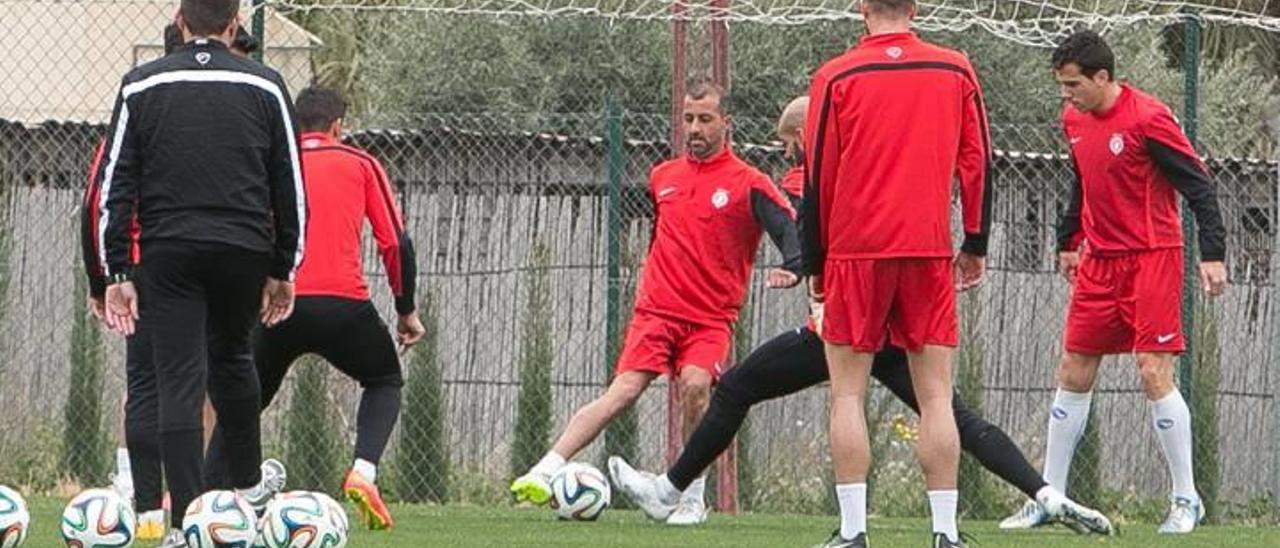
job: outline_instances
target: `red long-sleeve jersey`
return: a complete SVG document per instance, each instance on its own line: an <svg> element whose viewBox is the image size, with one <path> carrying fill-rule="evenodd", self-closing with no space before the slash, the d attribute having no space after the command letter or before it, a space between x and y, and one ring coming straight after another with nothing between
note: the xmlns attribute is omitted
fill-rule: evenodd
<svg viewBox="0 0 1280 548"><path fill-rule="evenodd" d="M981 89L975 72L964 54L921 41L912 32L868 36L852 49L823 65L812 78L806 128L808 183L803 239L808 267L818 274L826 260L947 257L953 254L950 223L950 205L953 180L958 177L963 208L964 251L985 255L993 188L989 183L991 147Z"/></svg>
<svg viewBox="0 0 1280 548"><path fill-rule="evenodd" d="M652 170L649 183L656 214L654 232L640 284L637 289L636 309L703 325L721 326L736 319L745 296L762 230L766 230L784 255L784 268L799 272L799 246L795 230L793 209L768 177L743 161L727 149L705 161L684 157L664 162Z"/></svg>
<svg viewBox="0 0 1280 548"><path fill-rule="evenodd" d="M101 179L95 176L98 172L104 155L105 140L99 140L91 160L81 206L81 244L85 271L88 278L90 295L98 298L104 295L106 286L105 271L98 245L97 230L100 219ZM140 248L139 244L141 229L135 214L130 226L131 244L130 255L133 265L140 263Z"/></svg>
<svg viewBox="0 0 1280 548"><path fill-rule="evenodd" d="M1225 253L1225 231L1214 186L1204 165L1167 106L1154 97L1124 83L1119 97L1110 110L1100 114L1082 113L1069 104L1063 110L1062 123L1077 174L1071 201L1059 226L1059 250L1075 249L1082 233L1091 253L1106 255L1182 247L1183 239L1177 196L1179 192L1185 196L1196 218L1202 257L1206 260L1223 260Z"/></svg>
<svg viewBox="0 0 1280 548"><path fill-rule="evenodd" d="M305 243L306 256L296 275L296 293L300 296L334 296L360 300L369 299L369 293L363 273L361 238L364 221L368 219L384 265L389 284L396 298L396 312L403 314L415 311L414 295L416 272L414 250L397 207L390 183L379 161L362 150L342 144L325 133L306 133L301 136L303 176L310 213Z"/></svg>
<svg viewBox="0 0 1280 548"><path fill-rule="evenodd" d="M802 197L804 193L805 179L805 169L801 166L795 166L785 172L778 185L791 197L797 199Z"/></svg>

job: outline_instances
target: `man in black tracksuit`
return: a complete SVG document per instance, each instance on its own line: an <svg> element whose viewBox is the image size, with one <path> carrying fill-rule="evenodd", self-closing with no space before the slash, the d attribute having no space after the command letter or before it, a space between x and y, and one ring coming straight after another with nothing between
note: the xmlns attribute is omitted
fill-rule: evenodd
<svg viewBox="0 0 1280 548"><path fill-rule="evenodd" d="M258 466L261 450L258 416L259 389L250 350L251 330L258 319L271 326L287 318L293 307L292 275L301 261L306 212L295 125L289 95L280 75L260 64L231 54L227 46L233 40L239 3L235 0L183 0L179 17L186 45L170 56L130 71L122 82L99 173L101 192L98 234L107 281L105 320L113 329L130 336L139 318L150 333L160 401L160 427L165 473L173 500L172 526L179 527L185 508L200 492L202 457L200 407L207 389L228 443L228 467L233 485L257 507L282 487L283 469L277 462L272 474L262 474ZM147 266L134 287L130 255L130 221L136 215L141 228L141 262Z"/></svg>

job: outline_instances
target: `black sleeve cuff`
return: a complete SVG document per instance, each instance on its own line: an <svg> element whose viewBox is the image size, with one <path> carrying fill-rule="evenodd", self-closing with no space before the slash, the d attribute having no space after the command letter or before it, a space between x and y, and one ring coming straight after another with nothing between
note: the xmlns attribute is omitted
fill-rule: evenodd
<svg viewBox="0 0 1280 548"><path fill-rule="evenodd" d="M961 251L974 256L985 257L988 251L988 236L984 234L978 234L966 233L961 247Z"/></svg>
<svg viewBox="0 0 1280 548"><path fill-rule="evenodd" d="M397 314L402 315L410 314L416 311L416 303L414 303L412 298L400 297L395 298L395 307Z"/></svg>
<svg viewBox="0 0 1280 548"><path fill-rule="evenodd" d="M272 267L268 274L272 278L283 281L292 281L291 278L293 271L289 266L277 265Z"/></svg>
<svg viewBox="0 0 1280 548"><path fill-rule="evenodd" d="M88 278L88 287L90 296L96 299L100 299L104 298L107 284L105 276L99 275L90 275Z"/></svg>
<svg viewBox="0 0 1280 548"><path fill-rule="evenodd" d="M1201 262L1225 262L1225 251L1221 250L1213 250L1211 251L1202 251L1201 256Z"/></svg>

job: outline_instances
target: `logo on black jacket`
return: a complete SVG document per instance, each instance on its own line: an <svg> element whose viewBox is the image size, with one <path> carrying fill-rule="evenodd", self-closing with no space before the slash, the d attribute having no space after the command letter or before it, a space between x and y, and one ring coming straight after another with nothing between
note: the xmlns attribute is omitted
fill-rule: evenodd
<svg viewBox="0 0 1280 548"><path fill-rule="evenodd" d="M195 60L201 65L205 65L209 62L211 58L211 54L207 52L199 52L195 54Z"/></svg>

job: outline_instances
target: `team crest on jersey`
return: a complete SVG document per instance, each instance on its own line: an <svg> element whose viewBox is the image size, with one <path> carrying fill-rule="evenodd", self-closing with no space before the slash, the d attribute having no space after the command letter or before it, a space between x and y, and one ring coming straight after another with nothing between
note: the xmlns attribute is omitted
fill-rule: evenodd
<svg viewBox="0 0 1280 548"><path fill-rule="evenodd" d="M903 54L902 48L895 46L894 47L890 47L885 50L885 54L891 58L896 59L900 58Z"/></svg>
<svg viewBox="0 0 1280 548"><path fill-rule="evenodd" d="M730 198L729 193L726 189L720 188L713 193L711 199L711 203L716 209L720 209L724 207L728 204Z"/></svg>
<svg viewBox="0 0 1280 548"><path fill-rule="evenodd" d="M211 58L211 54L207 52L198 52L195 56L196 61L201 65L205 65L209 62Z"/></svg>
<svg viewBox="0 0 1280 548"><path fill-rule="evenodd" d="M1125 147L1123 136L1117 132L1111 138L1109 142L1109 148L1113 155L1120 155L1123 151Z"/></svg>

